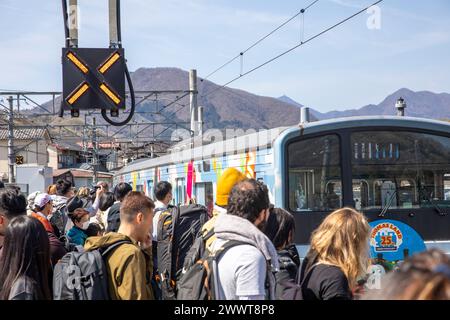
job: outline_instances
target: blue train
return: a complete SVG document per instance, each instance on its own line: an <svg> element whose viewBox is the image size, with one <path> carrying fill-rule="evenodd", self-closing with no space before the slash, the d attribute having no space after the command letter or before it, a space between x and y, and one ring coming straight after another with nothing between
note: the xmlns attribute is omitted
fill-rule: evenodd
<svg viewBox="0 0 450 320"><path fill-rule="evenodd" d="M302 256L306 252L311 233L330 212L343 206L352 206L364 213L373 224L387 219L412 228L424 241L427 247L438 247L450 253L450 138L450 122L398 116L370 116L345 118L302 123L295 127L285 127L250 133L233 139L221 140L208 144L179 150L158 158L135 161L118 172L115 177L115 183L122 181L131 183L134 189L144 191L148 196L153 196L153 187L157 181L166 180L173 184L176 203L184 203L188 197L195 197L197 202L210 207L214 200L217 179L226 167L234 167L259 180L263 180L269 188L271 201L277 206L292 212L296 221L296 233L295 240ZM386 224L376 229L388 234L395 232ZM397 247L391 243L390 248Z"/></svg>

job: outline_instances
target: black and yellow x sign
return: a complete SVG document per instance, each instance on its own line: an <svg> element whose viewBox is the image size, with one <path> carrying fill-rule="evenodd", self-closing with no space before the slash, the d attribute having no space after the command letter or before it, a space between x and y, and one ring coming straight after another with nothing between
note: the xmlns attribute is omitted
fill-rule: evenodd
<svg viewBox="0 0 450 320"><path fill-rule="evenodd" d="M124 53L123 49L72 48L63 48L63 109L68 110L91 109L125 109L125 75Z"/></svg>

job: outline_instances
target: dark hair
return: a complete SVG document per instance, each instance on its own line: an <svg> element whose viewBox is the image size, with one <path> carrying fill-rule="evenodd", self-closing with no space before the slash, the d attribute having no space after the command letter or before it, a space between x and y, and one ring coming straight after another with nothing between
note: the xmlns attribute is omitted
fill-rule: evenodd
<svg viewBox="0 0 450 320"><path fill-rule="evenodd" d="M69 211L68 216L71 220L73 223L78 222L80 222L83 216L84 217L85 215L89 215L89 212L86 210L82 208L78 208L73 211L74 212L70 212Z"/></svg>
<svg viewBox="0 0 450 320"><path fill-rule="evenodd" d="M270 205L267 186L263 183L254 179L244 179L236 184L231 191L229 197L227 209L227 213L241 217L246 219L253 223L258 218L261 211L269 208Z"/></svg>
<svg viewBox="0 0 450 320"><path fill-rule="evenodd" d="M120 220L125 221L129 223L132 222L136 215L140 212L144 213L149 210L155 208L154 202L142 192L132 191L125 197L121 205L120 212Z"/></svg>
<svg viewBox="0 0 450 320"><path fill-rule="evenodd" d="M165 198L168 193L172 191L172 186L169 182L165 181L159 181L155 188L154 194L156 199L160 201L161 201Z"/></svg>
<svg viewBox="0 0 450 320"><path fill-rule="evenodd" d="M10 220L17 216L24 215L26 214L27 206L27 201L24 195L19 192L15 189L10 188L0 189L0 213L5 214L6 218Z"/></svg>
<svg viewBox="0 0 450 320"><path fill-rule="evenodd" d="M114 193L116 200L122 202L128 193L132 191L132 187L130 184L123 182L122 182L115 186Z"/></svg>
<svg viewBox="0 0 450 320"><path fill-rule="evenodd" d="M3 182L1 180L0 182L0 189L4 188L5 186Z"/></svg>
<svg viewBox="0 0 450 320"><path fill-rule="evenodd" d="M289 240L290 233L295 231L295 221L293 215L287 211L283 209L279 208L270 208L270 213L265 229L265 233L272 242L277 249L281 249Z"/></svg>
<svg viewBox="0 0 450 320"><path fill-rule="evenodd" d="M88 227L85 231L87 237L91 237L98 236L98 233L103 231L103 230L99 224L95 223L90 223Z"/></svg>
<svg viewBox="0 0 450 320"><path fill-rule="evenodd" d="M65 196L71 189L72 188L72 184L70 181L59 179L56 184L57 195L61 196Z"/></svg>
<svg viewBox="0 0 450 320"><path fill-rule="evenodd" d="M105 211L113 205L115 201L114 194L111 192L106 192L102 194L99 200L99 208L101 211Z"/></svg>
<svg viewBox="0 0 450 320"><path fill-rule="evenodd" d="M26 216L20 216L13 219L7 228L4 240L3 253L0 262L0 300L7 300L14 285L16 280L21 277L26 277L32 280L35 284L35 290L36 298L50 300L51 296L49 285L49 274L51 270L48 235L43 226L37 219Z"/></svg>

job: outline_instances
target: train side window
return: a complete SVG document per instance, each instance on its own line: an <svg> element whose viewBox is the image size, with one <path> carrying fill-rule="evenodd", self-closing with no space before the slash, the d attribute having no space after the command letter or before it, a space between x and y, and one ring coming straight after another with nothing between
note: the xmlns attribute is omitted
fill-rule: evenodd
<svg viewBox="0 0 450 320"><path fill-rule="evenodd" d="M289 207L291 211L327 211L340 208L342 204L342 187L340 163L340 143L338 135L327 135L320 137L300 140L290 143L287 150L288 154L288 183Z"/></svg>
<svg viewBox="0 0 450 320"><path fill-rule="evenodd" d="M449 172L445 174L444 175L444 200L446 201L450 201L450 169Z"/></svg>
<svg viewBox="0 0 450 320"><path fill-rule="evenodd" d="M210 172L211 168L210 162L209 160L205 160L201 163L203 163L203 172Z"/></svg>
<svg viewBox="0 0 450 320"><path fill-rule="evenodd" d="M413 209L431 207L437 205L444 207L450 207L450 138L424 133L400 131L368 131L353 133L351 137L352 149L352 160L353 194L356 208L362 210L379 209L387 207L391 209Z"/></svg>

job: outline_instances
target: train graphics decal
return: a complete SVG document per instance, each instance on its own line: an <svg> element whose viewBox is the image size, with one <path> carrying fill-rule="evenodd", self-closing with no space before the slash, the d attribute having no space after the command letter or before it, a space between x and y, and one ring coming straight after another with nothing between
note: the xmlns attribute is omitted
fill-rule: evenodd
<svg viewBox="0 0 450 320"><path fill-rule="evenodd" d="M381 259L385 261L395 262L403 260L409 256L419 252L425 251L426 247L423 239L413 228L406 224L396 220L384 219L370 222L371 229L372 228L369 241L371 258L374 259Z"/></svg>
<svg viewBox="0 0 450 320"><path fill-rule="evenodd" d="M397 252L403 241L403 234L399 228L395 224L391 223L378 223L373 229L371 233L370 240L370 245L374 248L375 252Z"/></svg>

